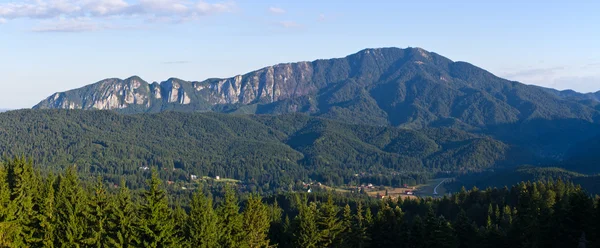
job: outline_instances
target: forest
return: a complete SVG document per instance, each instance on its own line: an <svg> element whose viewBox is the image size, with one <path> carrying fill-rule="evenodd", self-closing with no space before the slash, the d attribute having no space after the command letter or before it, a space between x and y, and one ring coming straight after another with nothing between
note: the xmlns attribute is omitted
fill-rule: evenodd
<svg viewBox="0 0 600 248"><path fill-rule="evenodd" d="M162 180L189 181L190 175L233 178L267 191L275 191L300 181L314 180L330 185L358 184L360 180L377 180L395 186L406 184L414 185L445 171L476 171L509 163L522 157L512 153L509 146L491 138L454 129L438 128L415 130L393 127L357 125L298 114L274 116L268 115L231 115L215 113L192 113L166 112L155 114L123 115L108 111L58 110L22 110L2 113L0 117L0 152L8 156L25 155L33 157L36 167L48 172L64 172L66 167L76 164L78 172L85 176L100 176L116 185L124 175L129 186L136 189L144 185L143 172L140 168L157 166ZM357 179L357 173L365 176Z"/></svg>
<svg viewBox="0 0 600 248"><path fill-rule="evenodd" d="M67 167L64 173L45 175L35 168L31 159L16 157L4 160L0 168L0 246L5 247L415 247L600 247L600 200L590 195L580 187L563 181L521 182L510 187L464 190L443 198L389 199L379 200L330 192L311 193L285 192L260 196L255 193L240 193L234 184L226 185L216 192L199 188L188 197L180 195L175 197L168 192L155 171L149 174L146 187L139 190L129 190L124 182L117 186L110 187L100 178L93 180L82 180L74 166Z"/></svg>

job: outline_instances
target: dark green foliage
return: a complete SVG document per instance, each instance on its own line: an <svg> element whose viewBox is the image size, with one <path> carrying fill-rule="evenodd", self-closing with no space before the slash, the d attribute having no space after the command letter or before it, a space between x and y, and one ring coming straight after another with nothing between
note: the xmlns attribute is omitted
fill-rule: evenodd
<svg viewBox="0 0 600 248"><path fill-rule="evenodd" d="M189 175L234 178L270 192L287 188L297 180L307 181L311 179L331 185L370 183L393 186L422 184L437 171L456 170L465 171L478 170L505 164L510 156L510 148L504 144L486 137L456 130L432 129L417 131L391 127L352 125L298 114L277 116L243 116L208 113L183 113L169 112L157 114L131 115L121 115L107 111L25 110L2 113L0 119L0 150L8 154L31 154L37 166L47 171L61 172L66 166L77 164L78 172L84 177L102 175L104 179L118 185L123 176L132 189L143 188L146 172L142 168L157 165L161 179L173 181L189 181Z"/></svg>
<svg viewBox="0 0 600 248"><path fill-rule="evenodd" d="M246 206L243 213L243 230L245 230L245 238L246 242L250 248L255 248L268 247L270 242L267 238L271 220L269 217L269 213L268 208L262 201L261 197L256 195L251 195L247 201Z"/></svg>
<svg viewBox="0 0 600 248"><path fill-rule="evenodd" d="M137 218L137 206L133 201L129 190L126 185L124 180L121 180L119 191L113 198L112 205L112 213L109 218L110 222L109 229L109 240L110 246L120 248L131 247L140 242L137 229L135 224L140 222Z"/></svg>
<svg viewBox="0 0 600 248"><path fill-rule="evenodd" d="M241 201L243 208L241 212L233 187L227 187L216 212L212 203L212 196L207 196L200 189L195 193L188 206L180 195L181 203L173 208L167 204L168 193L162 187L156 173L152 173L148 187L139 198L132 197L124 185L117 191L109 190L101 180L92 185L81 185L73 167L68 167L64 174L43 176L33 169L30 160L15 158L0 165L0 247L267 247L274 244L280 247L533 247L597 247L600 241L597 234L600 229L600 200L591 197L578 186L561 181L537 182L522 182L509 188L461 191L453 195L435 199L381 200L329 193L290 193L275 195L262 199L255 194ZM31 185L31 190L22 191L19 185ZM29 214L15 216L16 211ZM272 225L282 227L273 230Z"/></svg>
<svg viewBox="0 0 600 248"><path fill-rule="evenodd" d="M56 246L78 247L86 245L86 233L89 229L86 213L89 213L88 196L80 185L78 176L74 167L68 167L64 176L59 176L58 189L56 193L56 217L57 227L55 231L56 236L55 241Z"/></svg>
<svg viewBox="0 0 600 248"><path fill-rule="evenodd" d="M140 208L139 215L139 232L140 236L139 240L142 247L152 247L156 248L161 247L172 247L177 245L179 240L176 236L175 224L171 214L172 210L168 206L168 201L166 192L161 187L161 182L156 172L153 168L152 176L148 184L148 189L144 192L143 197L144 201Z"/></svg>
<svg viewBox="0 0 600 248"><path fill-rule="evenodd" d="M246 234L244 228L243 216L240 213L240 209L234 189L230 186L226 186L224 200L217 210L218 220L218 243L220 247L245 247L248 240L244 239Z"/></svg>
<svg viewBox="0 0 600 248"><path fill-rule="evenodd" d="M218 243L218 237L219 230L217 225L218 223L218 217L214 211L212 198L206 197L202 191L200 189L194 193L190 206L190 211L186 228L191 247L207 248L216 247Z"/></svg>

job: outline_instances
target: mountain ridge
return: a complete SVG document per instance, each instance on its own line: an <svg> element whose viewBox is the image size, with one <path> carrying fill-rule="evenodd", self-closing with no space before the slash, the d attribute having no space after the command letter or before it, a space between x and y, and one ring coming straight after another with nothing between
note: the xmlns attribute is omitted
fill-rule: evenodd
<svg viewBox="0 0 600 248"><path fill-rule="evenodd" d="M315 60L310 62L282 63L228 78L213 78L202 81L188 81L172 78L160 83L149 83L136 76L125 79L108 79L70 91L55 93L33 108L102 109L115 110L122 113L151 113L171 110L180 111L210 111L230 113L261 114L279 114L299 112L359 124L403 126L413 128L432 126L461 127L465 129L477 129L491 125L511 123L537 119L580 119L591 122L600 121L600 109L595 100L566 97L559 92L506 80L467 62L454 61L436 53L419 48L371 48L340 58Z"/></svg>

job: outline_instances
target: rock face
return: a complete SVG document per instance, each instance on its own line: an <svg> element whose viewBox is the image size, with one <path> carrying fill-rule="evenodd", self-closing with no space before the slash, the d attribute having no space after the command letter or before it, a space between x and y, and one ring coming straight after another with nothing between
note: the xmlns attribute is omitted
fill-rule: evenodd
<svg viewBox="0 0 600 248"><path fill-rule="evenodd" d="M551 90L502 79L482 69L464 62L454 62L440 55L418 48L383 48L379 49L366 49L344 58L282 64L271 66L246 74L223 79L210 79L199 82L172 78L160 83L148 83L138 77L124 79L107 79L82 88L52 95L33 108L97 109L114 110L124 113L158 112L167 110L190 111L211 111L262 114L276 114L299 112L355 123L412 127L443 126L470 128L498 125L536 119L577 119L593 122L600 120L599 108L596 99L567 97Z"/></svg>

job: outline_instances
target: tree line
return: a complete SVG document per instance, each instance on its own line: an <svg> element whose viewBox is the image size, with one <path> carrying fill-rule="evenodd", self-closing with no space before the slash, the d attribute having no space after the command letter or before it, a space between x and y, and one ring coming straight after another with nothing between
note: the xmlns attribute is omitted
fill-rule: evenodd
<svg viewBox="0 0 600 248"><path fill-rule="evenodd" d="M0 247L276 247L457 247L600 247L600 202L575 185L561 181L523 182L508 188L462 190L454 195L441 198L391 199L378 200L362 196L325 193L299 193L289 192L261 197L255 194L239 195L234 186L225 186L222 192L210 192L198 188L187 201L175 201L162 184L156 172L152 172L145 189L131 192L123 181L118 188L107 187L101 178L94 180L81 180L74 167L68 167L64 173L44 175L34 168L32 161L24 158L7 159L0 167Z"/></svg>

